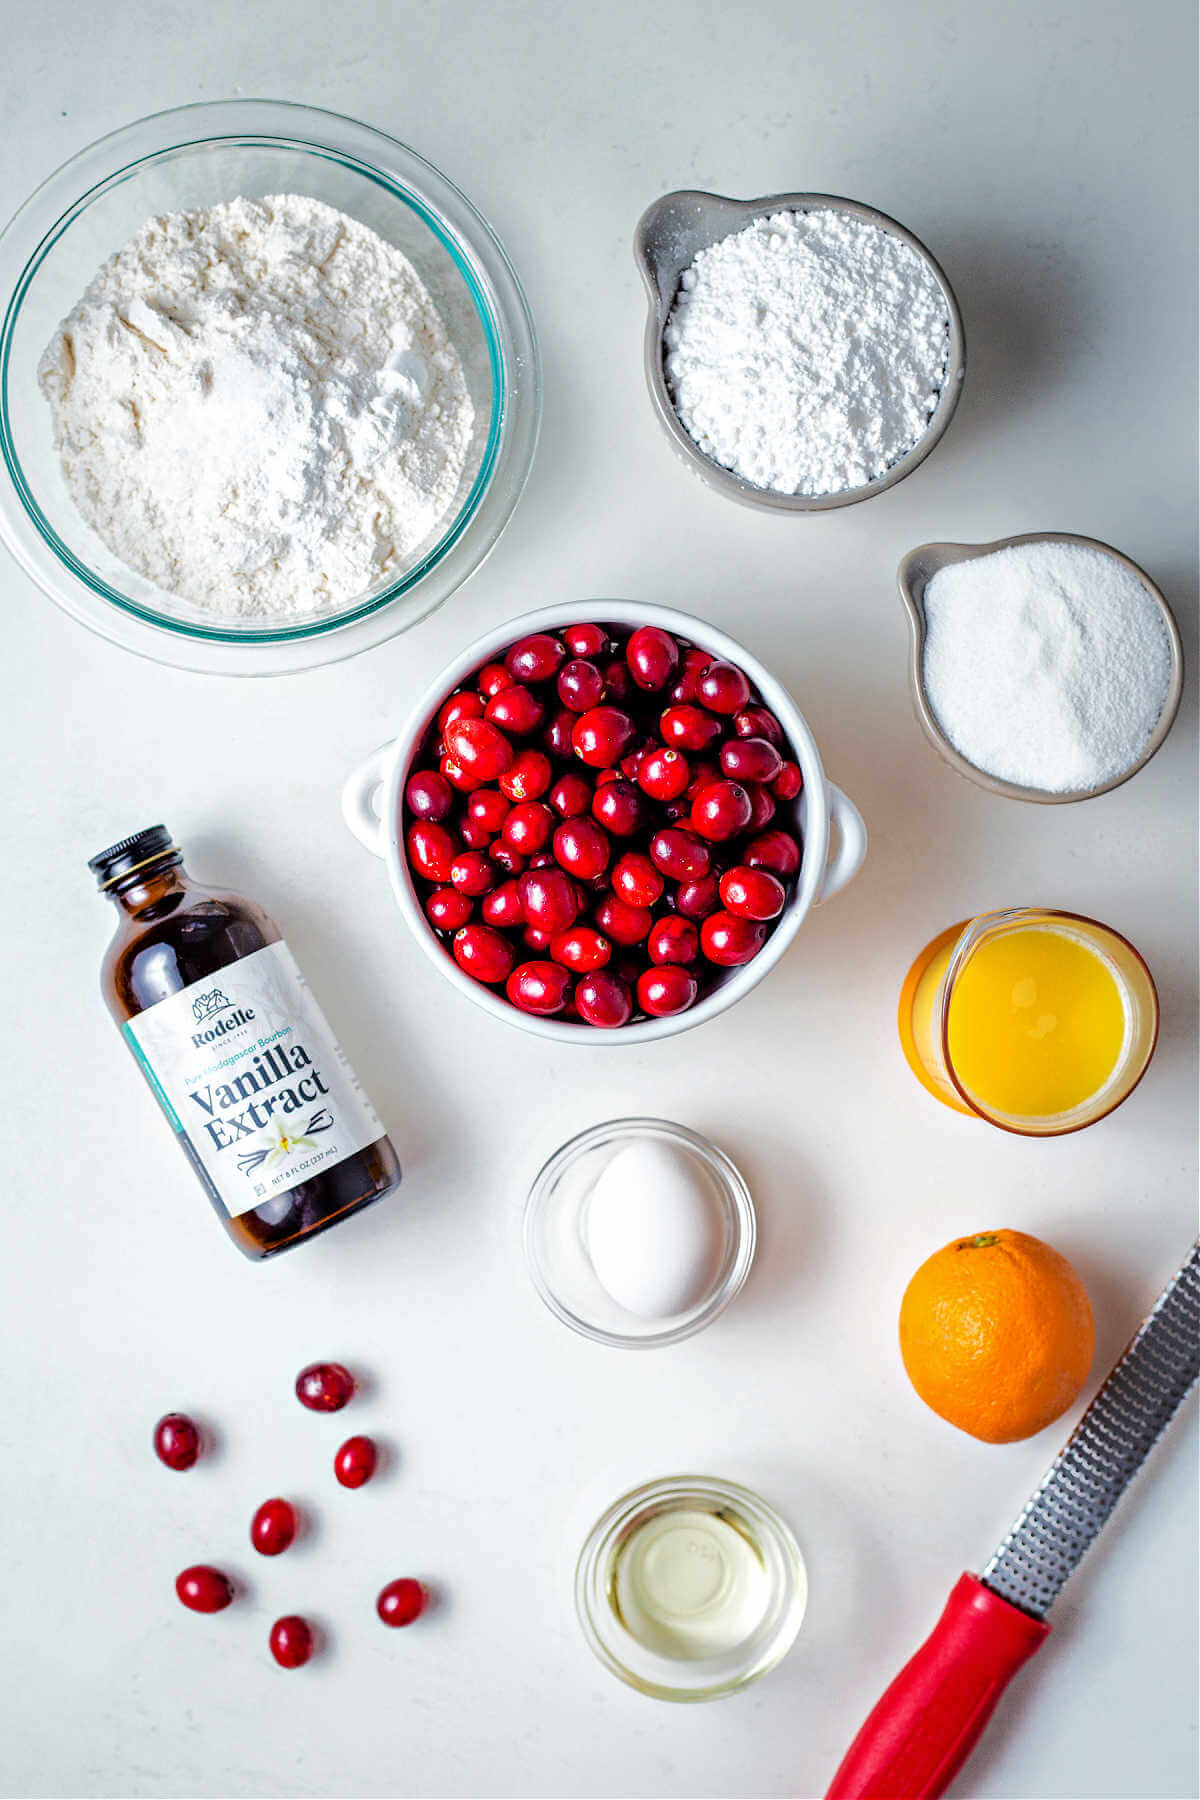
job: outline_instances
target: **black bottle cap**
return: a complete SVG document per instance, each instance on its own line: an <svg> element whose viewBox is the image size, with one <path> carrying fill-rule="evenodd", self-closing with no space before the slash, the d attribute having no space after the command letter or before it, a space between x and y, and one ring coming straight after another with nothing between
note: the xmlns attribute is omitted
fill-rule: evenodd
<svg viewBox="0 0 1200 1800"><path fill-rule="evenodd" d="M96 875L98 886L102 889L109 886L116 880L175 848L171 835L164 825L158 824L121 840L89 859L88 867Z"/></svg>

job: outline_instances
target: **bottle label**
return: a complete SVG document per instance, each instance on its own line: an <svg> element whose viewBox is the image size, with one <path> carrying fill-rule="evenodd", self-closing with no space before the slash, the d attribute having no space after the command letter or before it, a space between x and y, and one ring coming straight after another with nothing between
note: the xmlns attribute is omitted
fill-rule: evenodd
<svg viewBox="0 0 1200 1800"><path fill-rule="evenodd" d="M285 943L272 943L166 998L124 1024L127 1039L166 1116L190 1146L232 1217L246 1213L382 1138L385 1132Z"/></svg>

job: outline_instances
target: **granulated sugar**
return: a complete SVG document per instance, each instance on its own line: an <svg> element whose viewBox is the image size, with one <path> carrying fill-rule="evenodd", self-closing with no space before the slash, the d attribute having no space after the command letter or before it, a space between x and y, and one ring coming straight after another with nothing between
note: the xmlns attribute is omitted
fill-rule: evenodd
<svg viewBox="0 0 1200 1800"><path fill-rule="evenodd" d="M359 222L312 198L286 194L153 218L102 268L48 345L38 374L52 411L64 477L80 512L115 556L159 586L217 615L282 619L331 610L400 573L455 499L471 439L473 412L460 359L417 272L399 251Z"/></svg>
<svg viewBox="0 0 1200 1800"><path fill-rule="evenodd" d="M1117 560L1082 544L1050 543L1018 545L940 569L927 584L923 598L928 628L923 660L924 687L938 724L960 754L984 772L1017 784L1058 793L1099 785L1125 772L1143 751L1166 702L1171 669L1171 645L1159 608L1138 577Z"/></svg>
<svg viewBox="0 0 1200 1800"><path fill-rule="evenodd" d="M683 277L664 335L667 379L675 408L685 428L706 455L752 484L784 494L818 496L859 487L883 475L924 436L946 377L950 320L941 287L925 261L902 238L873 224L830 209L771 214L700 252Z"/></svg>

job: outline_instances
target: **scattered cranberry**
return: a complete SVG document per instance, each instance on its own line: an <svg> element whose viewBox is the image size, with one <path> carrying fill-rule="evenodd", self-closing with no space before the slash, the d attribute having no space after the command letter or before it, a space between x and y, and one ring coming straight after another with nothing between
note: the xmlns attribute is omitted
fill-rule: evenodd
<svg viewBox="0 0 1200 1800"><path fill-rule="evenodd" d="M800 867L801 851L795 839L782 829L775 828L754 838L743 853L742 861L751 868L764 868L784 882L796 875Z"/></svg>
<svg viewBox="0 0 1200 1800"><path fill-rule="evenodd" d="M642 827L646 814L645 803L634 784L619 775L597 787L592 803L592 815L613 835L624 837L635 835Z"/></svg>
<svg viewBox="0 0 1200 1800"><path fill-rule="evenodd" d="M735 865L720 878L720 894L723 905L729 912L751 920L767 921L779 916L785 904L786 892L781 882L767 870Z"/></svg>
<svg viewBox="0 0 1200 1800"><path fill-rule="evenodd" d="M514 1006L538 1016L552 1016L562 1010L568 997L569 975L563 967L553 962L534 960L518 965L507 979L506 995Z"/></svg>
<svg viewBox="0 0 1200 1800"><path fill-rule="evenodd" d="M209 1565L192 1565L177 1575L175 1585L177 1596L184 1606L196 1612L211 1614L225 1609L234 1599L234 1589L228 1577L221 1571Z"/></svg>
<svg viewBox="0 0 1200 1800"><path fill-rule="evenodd" d="M638 852L628 852L621 857L612 870L612 887L615 894L628 905L634 907L653 907L661 896L665 885L662 875L649 856Z"/></svg>
<svg viewBox="0 0 1200 1800"><path fill-rule="evenodd" d="M578 891L569 876L560 867L550 867L542 870L531 869L519 878L518 888L526 923L553 935L565 930L574 923L579 911Z"/></svg>
<svg viewBox="0 0 1200 1800"><path fill-rule="evenodd" d="M313 1635L309 1623L300 1615L287 1615L276 1620L270 1632L269 1645L272 1656L281 1667L291 1669L300 1667L307 1663L313 1653Z"/></svg>
<svg viewBox="0 0 1200 1800"><path fill-rule="evenodd" d="M566 658L566 651L563 643L555 636L540 632L521 640L509 650L505 659L506 666L519 682L536 682L549 680Z"/></svg>
<svg viewBox="0 0 1200 1800"><path fill-rule="evenodd" d="M724 775L743 784L772 782L785 766L777 748L764 738L734 738L724 744L719 758Z"/></svg>
<svg viewBox="0 0 1200 1800"><path fill-rule="evenodd" d="M544 720L545 712L543 704L529 688L517 683L502 690L490 700L485 711L485 719L504 731L517 736L526 736L538 728Z"/></svg>
<svg viewBox="0 0 1200 1800"><path fill-rule="evenodd" d="M572 733L574 753L585 763L594 768L610 767L619 762L628 749L634 735L634 725L628 714L615 707L606 705L590 709L576 720Z"/></svg>
<svg viewBox="0 0 1200 1800"><path fill-rule="evenodd" d="M580 1016L587 1024L604 1029L616 1029L627 1023L632 1015L633 1003L629 987L620 977L606 972L586 974L577 984L574 999Z"/></svg>
<svg viewBox="0 0 1200 1800"><path fill-rule="evenodd" d="M427 1590L419 1581L409 1578L402 1578L391 1582L382 1589L377 1597L376 1608L379 1617L386 1626L397 1627L406 1626L413 1622L425 1608L428 1600Z"/></svg>
<svg viewBox="0 0 1200 1800"><path fill-rule="evenodd" d="M473 898L483 896L497 884L497 870L489 857L476 848L464 852L457 856L451 864L450 877L452 885L460 894Z"/></svg>
<svg viewBox="0 0 1200 1800"><path fill-rule="evenodd" d="M693 802L690 816L693 829L709 841L725 841L747 828L752 815L752 808L747 790L736 781L724 780L713 783L701 790Z"/></svg>
<svg viewBox="0 0 1200 1800"><path fill-rule="evenodd" d="M169 1413L161 1418L155 1426L153 1438L154 1450L160 1461L173 1470L182 1471L192 1467L200 1454L201 1440L199 1429L189 1417L181 1413Z"/></svg>
<svg viewBox="0 0 1200 1800"><path fill-rule="evenodd" d="M473 910L470 897L453 886L443 886L433 890L424 903L426 915L435 929L442 931L456 931L468 922Z"/></svg>
<svg viewBox="0 0 1200 1800"><path fill-rule="evenodd" d="M766 927L761 923L723 911L718 911L705 918L701 930L701 947L708 960L722 967L738 966L752 960L766 940Z"/></svg>
<svg viewBox="0 0 1200 1800"><path fill-rule="evenodd" d="M710 711L723 715L735 714L746 707L750 699L750 686L745 674L733 664L718 660L710 662L697 684L697 697Z"/></svg>
<svg viewBox="0 0 1200 1800"><path fill-rule="evenodd" d="M321 1412L335 1412L343 1409L353 1396L356 1384L354 1378L344 1366L336 1363L315 1363L305 1367L296 1378L295 1392L302 1405L311 1410Z"/></svg>
<svg viewBox="0 0 1200 1800"><path fill-rule="evenodd" d="M771 784L773 793L777 799L787 802L798 798L803 786L803 776L798 764L793 761L782 761L780 770Z"/></svg>
<svg viewBox="0 0 1200 1800"><path fill-rule="evenodd" d="M565 707L574 713L581 714L599 705L605 694L604 678L595 664L581 659L574 659L564 664L559 672L556 687L559 698Z"/></svg>
<svg viewBox="0 0 1200 1800"><path fill-rule="evenodd" d="M637 997L642 1010L653 1017L669 1017L684 1012L694 1004L698 994L698 982L695 976L677 964L666 963L662 966L647 968L640 974L637 985Z"/></svg>
<svg viewBox="0 0 1200 1800"><path fill-rule="evenodd" d="M405 791L405 802L415 818L435 823L443 822L453 810L454 792L450 784L440 772L432 770L422 770L410 776Z"/></svg>
<svg viewBox="0 0 1200 1800"><path fill-rule="evenodd" d="M690 766L682 753L671 747L646 752L638 767L635 777L643 791L653 799L665 802L673 800L683 794L691 779Z"/></svg>
<svg viewBox="0 0 1200 1800"><path fill-rule="evenodd" d="M504 796L513 802L526 802L540 799L550 785L553 773L549 759L540 751L525 749L518 754L511 765L499 778L499 785Z"/></svg>
<svg viewBox="0 0 1200 1800"><path fill-rule="evenodd" d="M626 660L635 683L644 690L659 690L673 680L679 664L680 654L678 646L670 634L658 627L644 626L634 631L626 646Z"/></svg>
<svg viewBox="0 0 1200 1800"><path fill-rule="evenodd" d="M485 985L496 984L506 979L514 964L515 954L509 941L490 925L468 924L455 934L452 941L452 952L455 960L464 971Z"/></svg>
<svg viewBox="0 0 1200 1800"><path fill-rule="evenodd" d="M449 881L451 868L457 846L451 833L441 824L417 822L409 826L406 841L409 860L416 872L427 880L443 884Z"/></svg>
<svg viewBox="0 0 1200 1800"><path fill-rule="evenodd" d="M264 1556L274 1556L286 1551L294 1539L297 1527L297 1520L294 1508L286 1500L277 1497L262 1503L255 1512L251 1521L250 1538L254 1549Z"/></svg>
<svg viewBox="0 0 1200 1800"><path fill-rule="evenodd" d="M691 919L677 914L657 920L647 937L647 951L652 963L656 965L670 964L689 965L699 956L699 931Z"/></svg>
<svg viewBox="0 0 1200 1800"><path fill-rule="evenodd" d="M334 1460L334 1470L337 1481L344 1487L354 1489L360 1487L370 1480L376 1471L378 1459L377 1447L369 1436L357 1435L345 1441L336 1453Z"/></svg>
<svg viewBox="0 0 1200 1800"><path fill-rule="evenodd" d="M551 941L550 952L552 959L578 974L593 972L609 964L612 953L612 945L601 933L590 927L575 926L556 935Z"/></svg>

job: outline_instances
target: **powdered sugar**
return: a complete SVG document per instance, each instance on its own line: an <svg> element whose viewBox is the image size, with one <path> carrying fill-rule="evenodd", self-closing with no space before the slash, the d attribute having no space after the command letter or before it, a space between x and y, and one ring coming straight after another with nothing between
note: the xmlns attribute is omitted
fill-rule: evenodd
<svg viewBox="0 0 1200 1800"><path fill-rule="evenodd" d="M666 372L675 407L685 427L706 455L755 485L782 493L818 496L861 486L886 472L922 438L946 379L950 319L941 287L927 263L902 238L869 222L828 208L771 214L700 252L686 273L665 330Z"/></svg>
<svg viewBox="0 0 1200 1800"><path fill-rule="evenodd" d="M97 275L45 351L39 377L51 406L64 475L81 513L115 555L156 584L218 614L277 618L331 610L396 575L454 501L469 447L474 414L460 360L416 271L401 253L357 221L312 198L288 194L152 219Z"/></svg>
<svg viewBox="0 0 1200 1800"><path fill-rule="evenodd" d="M1013 783L1063 793L1102 784L1125 772L1143 751L1166 703L1171 669L1171 645L1159 608L1140 580L1118 560L1084 545L1051 542L1014 545L989 555L945 566L928 581L923 598L928 628L923 660L924 685L937 722L960 754L983 771Z"/></svg>

